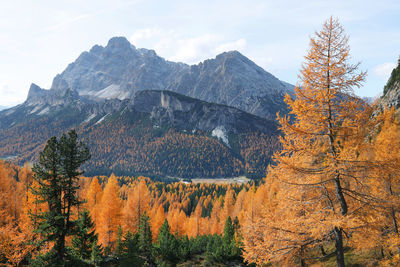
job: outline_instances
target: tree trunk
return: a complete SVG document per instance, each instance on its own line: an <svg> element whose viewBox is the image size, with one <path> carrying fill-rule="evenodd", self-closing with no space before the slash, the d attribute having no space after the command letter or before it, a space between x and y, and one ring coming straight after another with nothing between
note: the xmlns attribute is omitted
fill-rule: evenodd
<svg viewBox="0 0 400 267"><path fill-rule="evenodd" d="M341 207L341 214L343 215L347 214L348 209L346 201L344 197L342 188L340 182L339 174L338 174L335 179L335 187L337 199L338 199Z"/></svg>
<svg viewBox="0 0 400 267"><path fill-rule="evenodd" d="M64 263L65 249L65 237L63 234L59 234L61 235L57 238L55 246L57 260L57 264L61 264Z"/></svg>
<svg viewBox="0 0 400 267"><path fill-rule="evenodd" d="M391 213L393 224L393 231L398 235L399 235L398 226L396 218L396 213L393 207L391 207ZM400 246L398 245L397 244L397 250L400 257Z"/></svg>
<svg viewBox="0 0 400 267"><path fill-rule="evenodd" d="M343 230L336 227L334 228L335 242L336 252L337 266L340 267L345 267L344 255L343 240L342 231Z"/></svg>
<svg viewBox="0 0 400 267"><path fill-rule="evenodd" d="M320 248L322 256L326 256L327 255L324 249L323 245L320 245Z"/></svg>

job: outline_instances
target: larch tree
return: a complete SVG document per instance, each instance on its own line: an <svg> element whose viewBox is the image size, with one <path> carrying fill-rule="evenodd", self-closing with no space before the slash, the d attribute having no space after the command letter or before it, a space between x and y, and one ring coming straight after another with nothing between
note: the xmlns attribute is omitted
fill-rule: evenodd
<svg viewBox="0 0 400 267"><path fill-rule="evenodd" d="M96 225L96 221L99 219L100 205L101 200L102 196L102 189L100 185L99 181L97 177L94 177L91 182L87 191L86 196L86 201L87 199L86 205L85 203L87 209L89 210L91 218L92 218L95 225Z"/></svg>
<svg viewBox="0 0 400 267"><path fill-rule="evenodd" d="M299 76L301 82L295 89L295 97L286 95L285 99L290 111L288 116L278 118L283 135L281 138L282 150L274 154L275 165L269 172L268 179L279 181L278 207L279 221L272 223L265 221L259 223L270 235L274 245L267 252L271 259L294 252L299 255L301 263L305 264L303 254L308 247L316 247L330 240L334 240L337 266L345 266L343 239L344 234L355 228L357 216L367 200L361 200L364 195L363 179L357 176L365 165L357 161L364 144L364 138L369 116L367 105L354 95L353 88L360 87L367 73L358 71L359 64L349 64L350 51L348 38L338 20L331 17L325 22L321 31L311 38L309 50ZM246 257L251 260L251 254ZM271 241L264 239L267 244Z"/></svg>
<svg viewBox="0 0 400 267"><path fill-rule="evenodd" d="M153 231L153 239L155 240L157 238L160 228L163 224L166 218L163 205L159 205L156 210L153 217L151 219L151 224Z"/></svg>
<svg viewBox="0 0 400 267"><path fill-rule="evenodd" d="M126 203L123 210L123 220L124 228L134 233L138 231L139 221L140 217L146 212L149 213L150 209L150 193L144 179L141 179L138 183L133 186L128 192L127 202Z"/></svg>
<svg viewBox="0 0 400 267"><path fill-rule="evenodd" d="M400 166L400 132L399 123L396 117L394 107L381 113L377 119L379 131L374 141L373 152L373 159L375 168L373 168L369 177L371 193L379 200L369 213L370 217L374 218L371 223L370 231L368 231L369 235L360 240L367 244L382 247L382 254L384 249L388 250L388 255L397 255L393 259L399 260L400 256L400 236L399 232L400 216L400 201L399 197L400 191L400 176L399 172ZM372 236L373 232L376 235ZM368 240L373 242L366 242Z"/></svg>
<svg viewBox="0 0 400 267"><path fill-rule="evenodd" d="M232 216L233 211L234 207L235 200L234 197L234 193L233 191L229 186L228 190L227 190L224 198L223 207L220 217L221 229L223 229L225 225L225 221L226 221L228 217Z"/></svg>
<svg viewBox="0 0 400 267"><path fill-rule="evenodd" d="M121 200L119 194L119 187L118 182L116 177L112 174L108 180L103 192L102 198L100 204L101 209L99 213L99 218L96 222L96 229L99 235L99 241L106 247L112 248L114 247L118 229L121 224L122 214L122 205Z"/></svg>

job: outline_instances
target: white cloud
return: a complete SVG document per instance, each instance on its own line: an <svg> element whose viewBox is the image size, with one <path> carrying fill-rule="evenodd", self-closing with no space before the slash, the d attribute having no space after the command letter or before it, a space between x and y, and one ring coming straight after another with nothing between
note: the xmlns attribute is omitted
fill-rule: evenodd
<svg viewBox="0 0 400 267"><path fill-rule="evenodd" d="M22 94L15 90L12 90L6 83L2 82L0 82L0 106L12 106L20 102L24 94Z"/></svg>
<svg viewBox="0 0 400 267"><path fill-rule="evenodd" d="M224 43L220 45L215 49L217 53L220 53L228 51L237 50L242 50L246 48L247 43L245 39L242 38L237 40L236 41Z"/></svg>
<svg viewBox="0 0 400 267"><path fill-rule="evenodd" d="M66 27L71 24L75 23L88 18L92 16L92 14L83 14L73 17L69 18L65 20L50 26L43 29L44 32L49 31L56 31L62 28Z"/></svg>
<svg viewBox="0 0 400 267"><path fill-rule="evenodd" d="M214 57L218 54L225 51L236 50L244 50L247 44L246 40L242 38L232 41L227 39L222 36L215 34L205 34L194 36L185 36L175 31L165 30L157 27L138 29L130 38L130 41L136 46L154 49L159 54L169 60L183 62L190 64L194 64L209 58Z"/></svg>
<svg viewBox="0 0 400 267"><path fill-rule="evenodd" d="M135 44L145 39L149 39L153 37L160 36L162 33L160 29L158 28L146 28L144 29L140 29L135 32L130 38L131 43Z"/></svg>
<svg viewBox="0 0 400 267"><path fill-rule="evenodd" d="M214 56L213 54L215 46L217 46L220 38L218 36L210 34L202 35L190 38L180 39L175 42L176 48L173 55L172 54L171 60L184 62L191 63L196 63L206 58Z"/></svg>
<svg viewBox="0 0 400 267"><path fill-rule="evenodd" d="M392 71L396 66L397 65L391 62L387 62L382 64L381 64L374 67L373 69L373 73L378 76L384 79L388 79Z"/></svg>

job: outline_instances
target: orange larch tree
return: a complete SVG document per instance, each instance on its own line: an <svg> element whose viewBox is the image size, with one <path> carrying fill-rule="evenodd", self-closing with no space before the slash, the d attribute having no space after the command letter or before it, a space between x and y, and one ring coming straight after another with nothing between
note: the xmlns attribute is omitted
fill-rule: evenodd
<svg viewBox="0 0 400 267"><path fill-rule="evenodd" d="M121 224L121 214L122 205L121 200L119 194L119 187L118 182L116 177L112 174L109 179L104 189L100 204L100 215L97 221L96 229L99 234L99 240L104 246L108 247L113 248L117 235L118 229Z"/></svg>
<svg viewBox="0 0 400 267"><path fill-rule="evenodd" d="M150 199L151 199L149 190L144 179L140 179L138 183L134 184L130 190L128 190L128 194L126 203L123 209L123 221L124 229L131 231L132 233L136 233L138 231L139 221L140 217L146 212L148 215L150 212Z"/></svg>
<svg viewBox="0 0 400 267"><path fill-rule="evenodd" d="M288 257L289 252L298 253L301 263L305 264L302 255L307 247L315 247L333 239L335 246L337 266L345 266L344 256L343 235L355 227L358 213L366 205L359 198L366 188L358 175L365 166L357 160L364 143L364 138L370 113L367 105L361 100L354 96L353 88L361 86L366 74L358 71L358 65L349 64L349 53L348 38L338 20L331 17L324 24L322 30L311 39L309 52L305 57L300 76L301 82L295 89L295 98L287 95L285 99L290 111L290 116L278 117L283 135L281 139L282 149L273 156L276 164L269 172L268 179L279 181L277 200L279 204L276 212L280 215L280 221L276 223L263 222L258 224L262 229L257 232L266 232L275 237L265 241L267 250L265 251L266 259L272 260L283 256ZM248 245L246 258L252 261L252 247Z"/></svg>
<svg viewBox="0 0 400 267"><path fill-rule="evenodd" d="M400 214L400 176L399 172L400 166L400 132L399 123L396 117L394 108L382 112L377 118L378 128L378 133L373 144L373 156L374 168L370 171L369 180L372 195L378 199L377 203L369 212L369 218L373 218L370 223L370 230L366 233L359 233L363 237L359 243L375 247L381 246L383 255L383 249L388 250L387 255L397 255L390 260L395 260L399 261L400 251L400 236L399 232Z"/></svg>
<svg viewBox="0 0 400 267"><path fill-rule="evenodd" d="M89 210L91 218L96 226L98 219L99 221L99 213L101 208L100 204L102 197L102 189L100 185L99 181L97 177L94 177L92 180L86 193L86 201L85 207Z"/></svg>

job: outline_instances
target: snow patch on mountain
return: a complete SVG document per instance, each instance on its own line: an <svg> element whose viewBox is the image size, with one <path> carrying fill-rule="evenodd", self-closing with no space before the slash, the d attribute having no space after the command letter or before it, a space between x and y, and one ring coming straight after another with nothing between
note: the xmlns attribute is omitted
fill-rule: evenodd
<svg viewBox="0 0 400 267"><path fill-rule="evenodd" d="M95 125L99 124L100 123L109 115L111 114L107 114L104 116L95 123Z"/></svg>
<svg viewBox="0 0 400 267"><path fill-rule="evenodd" d="M43 115L49 113L50 109L51 108L47 107L45 108L38 113L38 115Z"/></svg>
<svg viewBox="0 0 400 267"><path fill-rule="evenodd" d="M32 114L37 112L43 108L43 105L38 105L34 107L35 108L28 113L31 114Z"/></svg>
<svg viewBox="0 0 400 267"><path fill-rule="evenodd" d="M227 137L226 130L224 126L218 126L212 131L211 135L214 137L216 137L223 142L229 147L229 142Z"/></svg>
<svg viewBox="0 0 400 267"><path fill-rule="evenodd" d="M94 114L92 114L84 120L81 124L89 122L95 117L96 117L96 114L92 113Z"/></svg>
<svg viewBox="0 0 400 267"><path fill-rule="evenodd" d="M120 86L116 84L112 84L99 91L92 90L79 92L79 95L86 95L93 96L106 99L112 99L116 98L121 100L129 98L130 94L129 92L120 89Z"/></svg>

